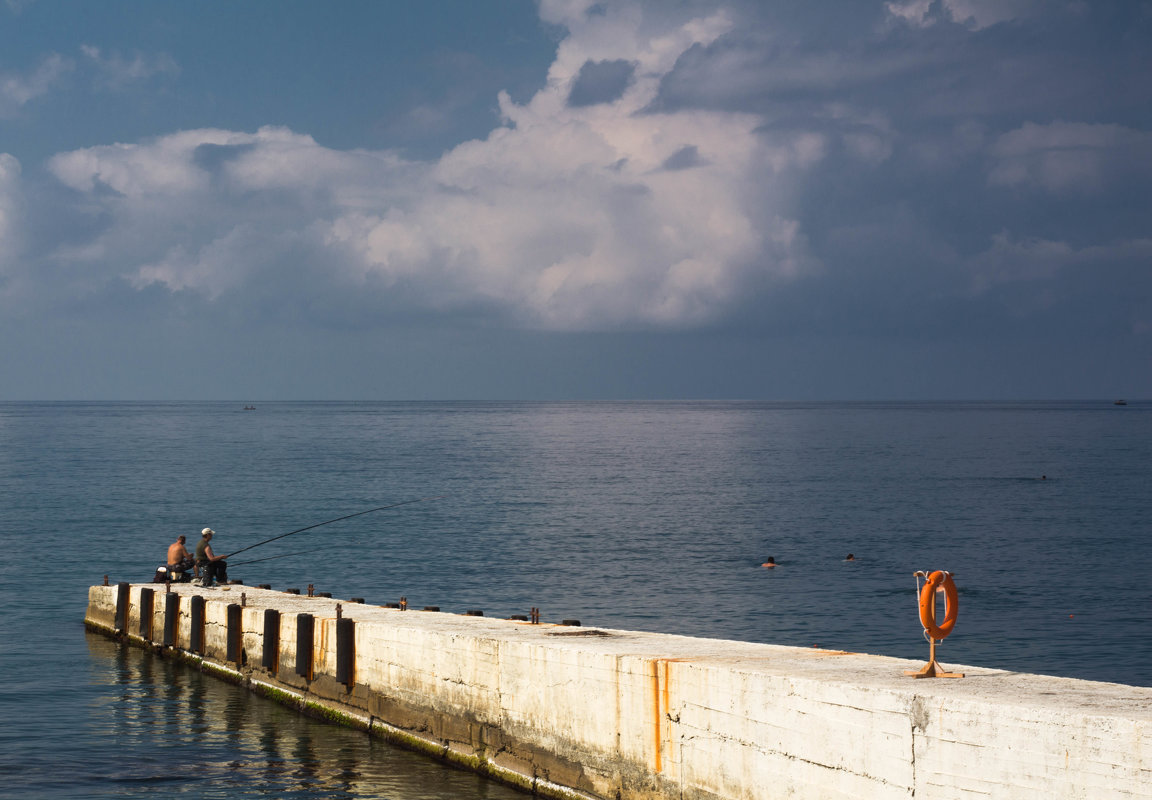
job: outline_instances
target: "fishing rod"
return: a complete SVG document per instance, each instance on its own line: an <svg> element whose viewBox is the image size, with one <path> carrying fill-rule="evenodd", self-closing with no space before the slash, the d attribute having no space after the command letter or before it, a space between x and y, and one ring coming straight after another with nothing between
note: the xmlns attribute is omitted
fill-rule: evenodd
<svg viewBox="0 0 1152 800"><path fill-rule="evenodd" d="M366 514L410 504L442 498L447 495L427 497L386 505L347 515L308 526L286 533L275 536L236 551L224 556L225 559L254 548L283 538L319 527Z"/></svg>
<svg viewBox="0 0 1152 800"><path fill-rule="evenodd" d="M243 562L237 562L230 566L238 566L259 563L269 560L273 560L283 558L308 554L315 552L317 550L312 550L308 551L302 551L274 556Z"/></svg>

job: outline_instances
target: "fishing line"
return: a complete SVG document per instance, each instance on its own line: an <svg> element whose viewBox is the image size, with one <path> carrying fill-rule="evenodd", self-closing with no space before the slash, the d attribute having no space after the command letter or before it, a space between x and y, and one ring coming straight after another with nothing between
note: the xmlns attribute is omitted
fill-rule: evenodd
<svg viewBox="0 0 1152 800"><path fill-rule="evenodd" d="M286 533L278 535L233 552L223 557L225 559L254 548L283 538L319 527L366 514L410 504L442 498L447 495L440 495L415 499L378 507L355 513L318 523Z"/></svg>
<svg viewBox="0 0 1152 800"><path fill-rule="evenodd" d="M316 548L306 551L301 551L273 556L242 562L237 562L231 566L238 566L259 563L264 561L302 555L306 555L327 550L340 548L355 547L360 546L361 542L357 541L352 543L345 543L324 547Z"/></svg>
<svg viewBox="0 0 1152 800"><path fill-rule="evenodd" d="M259 563L264 561L308 554L318 551L316 550L311 550L309 551L302 551L274 556L243 562L237 562L229 566L238 566ZM323 550L327 548L319 548Z"/></svg>

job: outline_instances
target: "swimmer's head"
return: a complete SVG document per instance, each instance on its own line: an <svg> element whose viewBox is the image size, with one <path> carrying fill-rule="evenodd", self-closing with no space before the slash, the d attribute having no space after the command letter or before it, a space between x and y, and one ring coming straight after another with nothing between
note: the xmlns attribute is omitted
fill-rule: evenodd
<svg viewBox="0 0 1152 800"><path fill-rule="evenodd" d="M846 561L853 561L855 560L854 555L855 554L849 553L846 558Z"/></svg>

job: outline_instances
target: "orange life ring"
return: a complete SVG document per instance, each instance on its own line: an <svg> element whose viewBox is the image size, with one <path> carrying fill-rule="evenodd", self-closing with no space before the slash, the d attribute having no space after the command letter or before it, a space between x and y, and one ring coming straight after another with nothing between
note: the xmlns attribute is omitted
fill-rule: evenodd
<svg viewBox="0 0 1152 800"><path fill-rule="evenodd" d="M941 571L935 571L930 574L921 590L919 601L919 611L920 619L925 630L932 639L939 641L947 637L952 631L955 625L958 609L958 599L957 590L950 573ZM935 616L935 591L942 585L945 592L945 620L937 626Z"/></svg>

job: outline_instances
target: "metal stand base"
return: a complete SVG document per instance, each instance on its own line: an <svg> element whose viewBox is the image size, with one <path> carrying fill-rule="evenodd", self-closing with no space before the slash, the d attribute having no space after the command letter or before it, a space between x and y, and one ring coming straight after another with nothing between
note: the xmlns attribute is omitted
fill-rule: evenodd
<svg viewBox="0 0 1152 800"><path fill-rule="evenodd" d="M916 678L960 678L964 677L964 673L954 673L945 671L943 667L936 661L936 647L938 643L935 639L930 639L930 659L928 663L918 671L905 671L904 674Z"/></svg>

